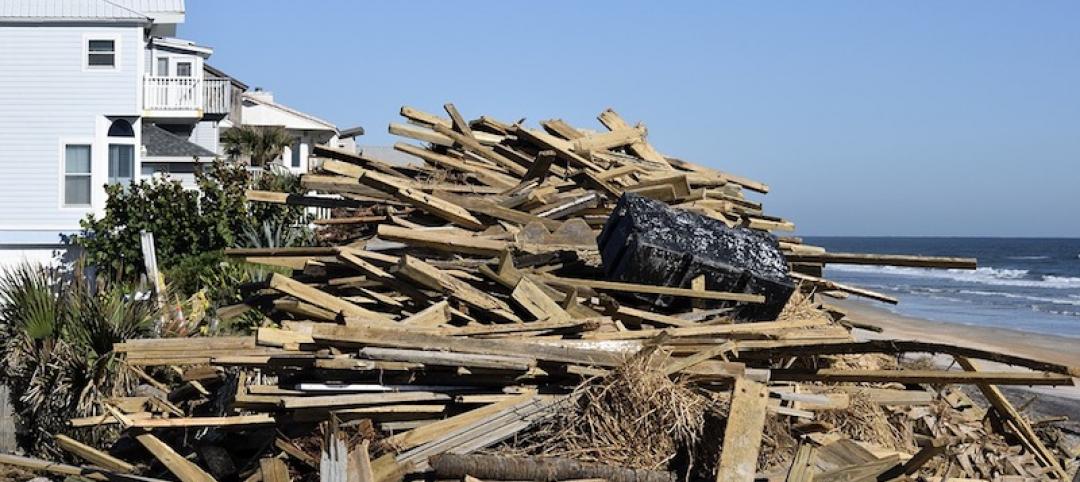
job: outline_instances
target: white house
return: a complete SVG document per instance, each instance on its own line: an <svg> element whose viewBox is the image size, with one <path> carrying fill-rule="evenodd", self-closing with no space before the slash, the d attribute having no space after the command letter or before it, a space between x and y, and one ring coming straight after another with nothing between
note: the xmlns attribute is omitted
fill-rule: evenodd
<svg viewBox="0 0 1080 482"><path fill-rule="evenodd" d="M273 102L269 94L244 93L248 87L205 63L214 50L194 42L176 38L177 26L185 20L184 0L0 0L0 267L22 259L49 260L61 243L61 236L78 232L80 220L90 213L102 213L106 202L105 184L127 182L152 175L169 174L189 184L198 165L221 154L220 130L248 120L257 125L283 125L296 135L296 146L285 157L286 164L305 171L311 143L337 142L337 129L331 124Z"/></svg>

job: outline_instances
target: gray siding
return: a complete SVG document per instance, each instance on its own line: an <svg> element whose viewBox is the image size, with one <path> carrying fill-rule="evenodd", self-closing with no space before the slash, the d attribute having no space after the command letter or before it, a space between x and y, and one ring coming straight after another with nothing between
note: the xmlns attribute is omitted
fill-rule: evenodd
<svg viewBox="0 0 1080 482"><path fill-rule="evenodd" d="M190 137L190 141L211 151L220 154L219 145L220 140L219 136L218 121L200 121L195 125Z"/></svg>
<svg viewBox="0 0 1080 482"><path fill-rule="evenodd" d="M142 66L139 60L144 47L140 28L135 26L21 26L9 24L0 26L0 42L4 54L0 56L0 231L35 229L77 229L78 223L90 210L61 207L62 180L61 143L66 140L92 140L93 186L98 187L106 183L107 169L106 115L137 116L141 114L140 98ZM84 44L86 34L113 36L119 38L118 69L113 71L84 70ZM95 189L93 203L96 208L104 205L103 191Z"/></svg>

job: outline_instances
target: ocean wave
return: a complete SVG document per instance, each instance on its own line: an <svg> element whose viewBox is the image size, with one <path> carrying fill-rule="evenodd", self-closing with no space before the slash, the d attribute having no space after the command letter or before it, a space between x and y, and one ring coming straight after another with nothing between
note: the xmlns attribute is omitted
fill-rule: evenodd
<svg viewBox="0 0 1080 482"><path fill-rule="evenodd" d="M1036 296L1032 296L1006 292L973 290L958 290L957 292L961 294L966 294L980 296L999 297L1011 299L1017 299L1026 301L1046 303L1059 305L1080 306L1080 299L1074 295L1069 296L1070 299L1062 298L1055 298Z"/></svg>
<svg viewBox="0 0 1080 482"><path fill-rule="evenodd" d="M1069 316L1080 317L1080 311L1065 310L1061 310L1050 308L1043 307L1039 305L1034 305L1030 305L1031 309L1037 312L1065 316Z"/></svg>
<svg viewBox="0 0 1080 482"><path fill-rule="evenodd" d="M1037 256L1014 256L1008 257L1005 259L1016 260L1037 260L1048 259L1051 257L1043 255Z"/></svg>
<svg viewBox="0 0 1080 482"><path fill-rule="evenodd" d="M974 270L962 270L956 269L940 270L921 268L886 266L845 265L829 265L826 270L838 272L889 275L922 278L945 279L959 282L974 283L998 286L1025 287L1059 289L1080 289L1080 278L1047 275L1036 278L1029 278L1029 270L986 267L981 267Z"/></svg>

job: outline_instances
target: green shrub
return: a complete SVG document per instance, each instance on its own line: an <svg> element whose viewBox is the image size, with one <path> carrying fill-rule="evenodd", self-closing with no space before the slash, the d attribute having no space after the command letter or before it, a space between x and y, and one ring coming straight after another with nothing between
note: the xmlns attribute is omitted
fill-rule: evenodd
<svg viewBox="0 0 1080 482"><path fill-rule="evenodd" d="M265 223L287 227L291 230L307 231L307 219L302 208L264 203L248 203L244 192L249 189L270 189L288 192L301 192L299 178L282 171L267 172L256 178L242 166L216 161L197 175L198 190L184 190L178 181L166 179L143 180L126 186L112 185L107 187L108 198L104 217L96 218L91 214L81 222L82 232L69 241L82 249L87 262L113 279L134 280L143 269L140 235L142 231L153 232L159 268L165 271L179 264L186 258L237 246L245 231ZM293 243L311 243L314 236L305 234L287 237Z"/></svg>

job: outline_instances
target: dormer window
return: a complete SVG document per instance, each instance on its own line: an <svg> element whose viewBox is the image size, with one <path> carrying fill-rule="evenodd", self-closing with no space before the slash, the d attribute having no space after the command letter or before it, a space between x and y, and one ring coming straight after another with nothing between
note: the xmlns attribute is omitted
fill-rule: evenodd
<svg viewBox="0 0 1080 482"><path fill-rule="evenodd" d="M87 67L91 69L116 69L116 39L87 39Z"/></svg>

